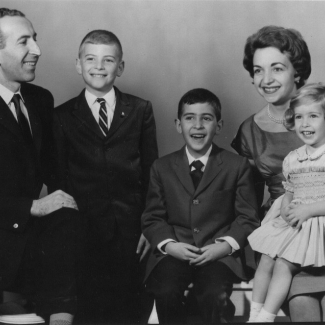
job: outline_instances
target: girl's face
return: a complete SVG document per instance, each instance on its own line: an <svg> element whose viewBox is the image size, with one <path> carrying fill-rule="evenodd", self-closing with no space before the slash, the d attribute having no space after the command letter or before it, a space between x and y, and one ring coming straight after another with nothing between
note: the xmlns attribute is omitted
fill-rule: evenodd
<svg viewBox="0 0 325 325"><path fill-rule="evenodd" d="M325 144L325 115L323 109L319 103L312 103L308 104L299 106L294 109L295 112L294 117L295 124L294 128L298 136L306 145L308 154L311 154L321 146Z"/></svg>
<svg viewBox="0 0 325 325"><path fill-rule="evenodd" d="M268 48L256 49L253 59L254 78L253 78L255 87L261 96L263 96L267 102L276 105L282 105L288 102L296 92L295 76L296 72L288 56L280 52L277 48L271 47L266 47Z"/></svg>

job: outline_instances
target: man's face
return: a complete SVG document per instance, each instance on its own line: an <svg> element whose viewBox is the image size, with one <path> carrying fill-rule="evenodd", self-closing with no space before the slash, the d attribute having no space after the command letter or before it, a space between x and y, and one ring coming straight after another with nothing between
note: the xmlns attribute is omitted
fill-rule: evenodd
<svg viewBox="0 0 325 325"><path fill-rule="evenodd" d="M28 82L34 80L36 65L41 52L39 47L36 42L36 34L30 21L23 17L17 16L6 16L0 19L0 30L4 39L5 48L0 49L0 83L14 92L18 90L22 82Z"/></svg>

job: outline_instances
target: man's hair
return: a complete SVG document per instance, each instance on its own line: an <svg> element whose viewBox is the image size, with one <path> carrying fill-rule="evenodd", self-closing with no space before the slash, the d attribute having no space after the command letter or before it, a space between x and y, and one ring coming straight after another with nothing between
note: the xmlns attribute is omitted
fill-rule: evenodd
<svg viewBox="0 0 325 325"><path fill-rule="evenodd" d="M200 103L207 103L211 105L214 110L217 121L221 120L221 105L219 100L217 96L209 90L201 88L196 88L198 89L193 89L184 94L180 100L178 106L178 113L177 115L179 120L181 119L183 112L183 106L186 104L190 105Z"/></svg>
<svg viewBox="0 0 325 325"><path fill-rule="evenodd" d="M122 47L120 42L116 35L113 33L109 31L105 30L94 30L90 32L83 38L83 39L80 45L78 54L80 59L80 57L83 49L83 45L88 43L89 44L105 44L107 45L114 44L118 47L120 54L120 59L122 59L123 55Z"/></svg>
<svg viewBox="0 0 325 325"><path fill-rule="evenodd" d="M312 83L306 85L298 90L290 102L290 107L286 110L285 115L285 127L289 130L293 130L295 125L295 108L304 105L309 105L314 103L316 104L320 104L325 114L325 85L321 83Z"/></svg>
<svg viewBox="0 0 325 325"><path fill-rule="evenodd" d="M13 9L4 8L0 8L0 19L6 16L16 16L25 17L25 15L20 11ZM2 36L1 28L0 30L0 49L3 49L5 46L5 40L3 34Z"/></svg>
<svg viewBox="0 0 325 325"><path fill-rule="evenodd" d="M301 34L297 30L275 26L264 26L254 34L247 38L245 46L243 64L245 69L249 72L251 77L254 77L253 59L256 50L271 47L277 48L282 53L287 55L297 73L296 76L301 78L297 84L297 88L303 87L311 72L311 59L308 47Z"/></svg>

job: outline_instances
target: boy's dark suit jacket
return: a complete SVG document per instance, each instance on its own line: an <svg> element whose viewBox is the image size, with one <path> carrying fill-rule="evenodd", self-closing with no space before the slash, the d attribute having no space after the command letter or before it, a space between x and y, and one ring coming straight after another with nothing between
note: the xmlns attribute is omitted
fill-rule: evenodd
<svg viewBox="0 0 325 325"><path fill-rule="evenodd" d="M51 129L51 121L54 102L50 92L40 87L27 83L21 85L21 93L28 111L34 141L34 145L30 146L25 143L19 126L11 111L0 96L0 291L8 287L16 275L25 248L26 242L31 233L33 223L30 214L33 199L38 199L43 183L51 187L54 180L52 176L54 171L51 156L53 152L53 145Z"/></svg>
<svg viewBox="0 0 325 325"><path fill-rule="evenodd" d="M247 159L229 152L213 144L211 153L201 181L195 191L192 182L188 160L184 147L179 151L170 154L156 161L152 167L146 209L142 216L143 233L150 243L152 251L148 262L146 275L148 276L157 263L166 256L157 249L157 245L164 240L169 239L190 244L198 247L202 247L214 243L217 238L225 236L230 236L235 239L240 246L240 250L221 259L240 279L246 279L244 267L245 262L243 249L247 242L247 237L253 230L259 226L256 201L250 166Z"/></svg>
<svg viewBox="0 0 325 325"><path fill-rule="evenodd" d="M77 97L72 99L55 109L54 126L54 132L58 153L59 172L61 181L61 187L74 197L81 213L85 216L94 239L104 243L113 238L116 223L124 238L138 239L141 233L140 219L144 208L145 196L147 190L151 165L158 155L155 123L151 103L137 97L121 92L115 87L116 99L116 106L112 123L107 138L103 135L86 101L84 91Z"/></svg>

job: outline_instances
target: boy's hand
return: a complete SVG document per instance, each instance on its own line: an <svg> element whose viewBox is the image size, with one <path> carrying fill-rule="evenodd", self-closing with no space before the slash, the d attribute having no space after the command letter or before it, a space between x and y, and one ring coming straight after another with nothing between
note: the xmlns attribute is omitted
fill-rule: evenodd
<svg viewBox="0 0 325 325"><path fill-rule="evenodd" d="M224 241L220 243L214 243L206 246L200 249L200 250L202 254L198 257L197 258L190 261L190 265L197 266L201 266L219 259L231 253L232 249L228 242Z"/></svg>
<svg viewBox="0 0 325 325"><path fill-rule="evenodd" d="M312 217L310 214L310 207L308 207L308 204L300 204L290 203L289 207L288 205L289 211L287 217L288 224L292 227L297 228L295 229L300 229L302 225L302 223Z"/></svg>
<svg viewBox="0 0 325 325"><path fill-rule="evenodd" d="M145 256L149 250L150 248L150 244L143 234L141 234L138 244L136 252L136 254L138 254L142 253L140 257L140 261L142 261L142 260Z"/></svg>
<svg viewBox="0 0 325 325"><path fill-rule="evenodd" d="M165 250L167 254L172 256L177 259L185 261L189 261L193 259L195 259L200 256L200 249L196 247L189 244L183 243L172 242L168 242L166 246L165 245Z"/></svg>

